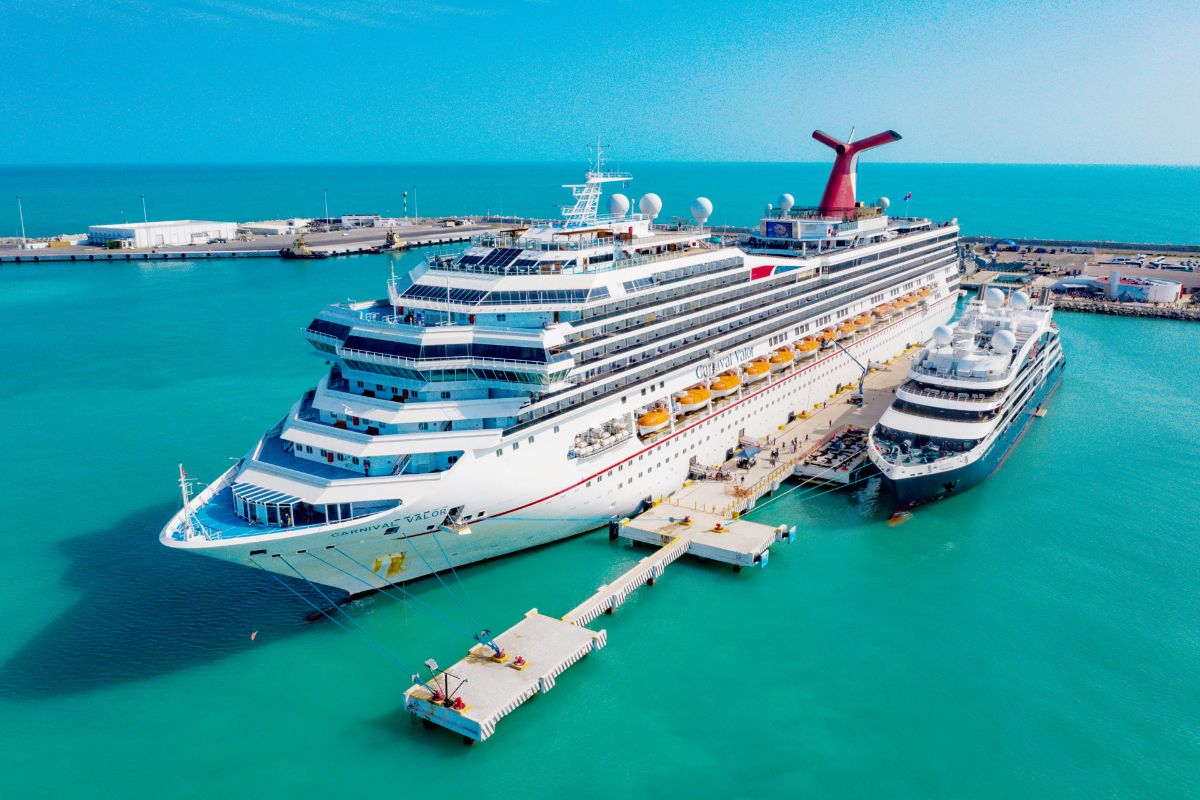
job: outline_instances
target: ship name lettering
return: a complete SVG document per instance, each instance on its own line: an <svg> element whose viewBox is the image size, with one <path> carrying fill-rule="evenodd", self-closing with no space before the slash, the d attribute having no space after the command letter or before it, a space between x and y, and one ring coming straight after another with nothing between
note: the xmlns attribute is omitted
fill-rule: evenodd
<svg viewBox="0 0 1200 800"><path fill-rule="evenodd" d="M722 372L734 368L739 364L750 359L753 355L754 347L741 347L698 365L695 371L696 377L702 380L709 379Z"/></svg>

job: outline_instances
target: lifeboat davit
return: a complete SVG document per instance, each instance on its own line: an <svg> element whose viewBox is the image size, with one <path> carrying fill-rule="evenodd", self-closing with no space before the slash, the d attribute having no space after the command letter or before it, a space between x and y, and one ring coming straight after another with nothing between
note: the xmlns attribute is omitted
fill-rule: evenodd
<svg viewBox="0 0 1200 800"><path fill-rule="evenodd" d="M854 323L848 322L844 322L837 326L837 333L836 338L840 340L851 336L858 330Z"/></svg>
<svg viewBox="0 0 1200 800"><path fill-rule="evenodd" d="M882 320L888 318L894 314L895 310L891 305L886 303L877 307L874 312L876 317Z"/></svg>
<svg viewBox="0 0 1200 800"><path fill-rule="evenodd" d="M735 393L741 384L741 380L736 374L730 373L723 373L709 385L713 397L716 398L724 397Z"/></svg>
<svg viewBox="0 0 1200 800"><path fill-rule="evenodd" d="M758 360L753 362L748 366L744 370L745 379L747 383L752 383L763 379L767 377L770 370L770 366L766 361Z"/></svg>
<svg viewBox="0 0 1200 800"><path fill-rule="evenodd" d="M642 415L638 419L638 433L643 436L656 432L665 428L669 424L670 416L665 408L659 407L653 409Z"/></svg>
<svg viewBox="0 0 1200 800"><path fill-rule="evenodd" d="M697 385L676 396L676 408L681 413L688 413L698 410L707 406L711 399L712 394L707 387L701 385Z"/></svg>
<svg viewBox="0 0 1200 800"><path fill-rule="evenodd" d="M862 314L854 319L853 322L857 329L862 330L867 329L873 322L873 318L868 314Z"/></svg>
<svg viewBox="0 0 1200 800"><path fill-rule="evenodd" d="M817 353L820 346L816 340L810 337L803 340L796 348L799 358L805 359L814 357Z"/></svg>
<svg viewBox="0 0 1200 800"><path fill-rule="evenodd" d="M781 370L792 364L795 358L795 355L790 348L781 348L770 357L770 370L775 371Z"/></svg>

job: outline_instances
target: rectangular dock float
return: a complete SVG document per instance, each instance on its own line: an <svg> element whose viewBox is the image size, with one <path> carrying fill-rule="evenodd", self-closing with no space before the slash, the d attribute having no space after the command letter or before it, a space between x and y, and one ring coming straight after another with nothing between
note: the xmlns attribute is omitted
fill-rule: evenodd
<svg viewBox="0 0 1200 800"><path fill-rule="evenodd" d="M632 541L659 546L684 544L686 554L731 565L737 568L754 565L766 566L771 545L784 539L789 533L785 526L774 527L741 519L729 520L713 514L689 510L664 503L621 525L618 536Z"/></svg>
<svg viewBox="0 0 1200 800"><path fill-rule="evenodd" d="M452 700L458 695L466 705L458 710L441 703L424 684L416 684L405 692L405 707L412 715L460 734L470 741L484 741L492 735L499 720L539 693L547 692L554 686L557 676L588 654L603 647L606 642L606 631L597 632L557 619L540 614L534 608L521 621L494 638L508 658L502 663L493 658L491 648L481 644L471 648L466 657L429 682ZM524 659L524 666L518 666L517 657ZM454 688L461 683L461 694Z"/></svg>

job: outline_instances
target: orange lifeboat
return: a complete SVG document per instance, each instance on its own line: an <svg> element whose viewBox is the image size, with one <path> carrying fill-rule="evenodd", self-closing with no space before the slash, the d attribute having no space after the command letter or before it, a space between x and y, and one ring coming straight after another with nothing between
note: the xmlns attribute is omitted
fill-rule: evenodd
<svg viewBox="0 0 1200 800"><path fill-rule="evenodd" d="M763 379L767 377L770 370L770 366L766 361L760 360L756 360L744 369L745 379L747 383L752 383Z"/></svg>
<svg viewBox="0 0 1200 800"><path fill-rule="evenodd" d="M661 407L657 407L645 413L638 418L638 433L643 436L656 432L665 428L669 424L670 416L666 409Z"/></svg>
<svg viewBox="0 0 1200 800"><path fill-rule="evenodd" d="M852 321L859 330L863 330L869 327L874 321L870 314L863 313Z"/></svg>
<svg viewBox="0 0 1200 800"><path fill-rule="evenodd" d="M681 413L688 413L705 407L709 404L712 395L708 388L702 385L692 387L676 396L676 408Z"/></svg>
<svg viewBox="0 0 1200 800"><path fill-rule="evenodd" d="M837 326L837 339L845 339L857 332L857 328L854 323L848 322L844 322Z"/></svg>
<svg viewBox="0 0 1200 800"><path fill-rule="evenodd" d="M806 359L814 357L817 353L820 347L817 341L813 338L809 337L804 339L796 348L799 358Z"/></svg>
<svg viewBox="0 0 1200 800"><path fill-rule="evenodd" d="M895 310L890 304L885 303L877 307L874 312L876 317L880 319L886 319L894 314Z"/></svg>
<svg viewBox="0 0 1200 800"><path fill-rule="evenodd" d="M835 333L832 329L824 329L817 337L819 343L832 343L837 337Z"/></svg>
<svg viewBox="0 0 1200 800"><path fill-rule="evenodd" d="M741 384L741 379L735 374L727 372L720 375L708 386L714 398L724 397L735 393Z"/></svg>
<svg viewBox="0 0 1200 800"><path fill-rule="evenodd" d="M933 293L930 289L923 287L917 292L919 302L924 303L928 302L929 298L931 298Z"/></svg>
<svg viewBox="0 0 1200 800"><path fill-rule="evenodd" d="M778 349L770 358L770 370L775 371L781 370L792 364L795 358L795 355L790 348L785 348Z"/></svg>

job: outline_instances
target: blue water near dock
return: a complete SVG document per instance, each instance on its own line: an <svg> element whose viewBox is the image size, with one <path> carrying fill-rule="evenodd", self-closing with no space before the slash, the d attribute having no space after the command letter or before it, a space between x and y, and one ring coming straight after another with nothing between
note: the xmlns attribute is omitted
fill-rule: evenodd
<svg viewBox="0 0 1200 800"><path fill-rule="evenodd" d="M757 520L797 524L799 541L775 548L767 570L740 572L684 560L604 622L610 646L563 674L554 690L502 721L495 737L476 748L411 724L400 708L408 673L331 624L303 622L307 609L265 575L161 548L155 537L176 506L175 463L204 479L217 475L279 417L325 368L299 334L323 302L381 295L392 256L360 256L316 262L261 260L170 264L22 265L0 267L0 354L8 419L0 471L4 549L0 564L0 765L5 797L423 797L606 798L663 792L691 797L1194 797L1200 794L1200 523L1195 513L1200 351L1195 324L1061 313L1068 367L1062 387L999 472L976 490L918 510L903 526L891 527L876 486L827 494L798 489L761 508ZM531 607L559 615L642 555L598 533L460 571L493 628L504 628ZM1191 239L1198 227L1183 230L1116 191L1091 193L1085 216L1064 199L1058 219L988 218L971 225L998 232L1134 237L1138 226L1114 229L1096 208L1112 203L1114 218L1142 220L1146 239ZM451 664L467 646L461 634L383 596L356 603L355 619L412 665L432 656ZM446 614L462 616L437 581L421 581L412 590ZM209 208L174 208L174 216L268 216L222 207L213 189ZM719 191L663 180L636 184L671 197ZM760 180L759 194L814 184L799 167L793 181ZM959 194L946 207L979 203L958 178ZM306 212L281 198L271 215ZM535 177L561 183L576 176L551 170ZM879 187L883 166L864 174L864 185ZM1002 195L994 182L971 191Z"/></svg>

